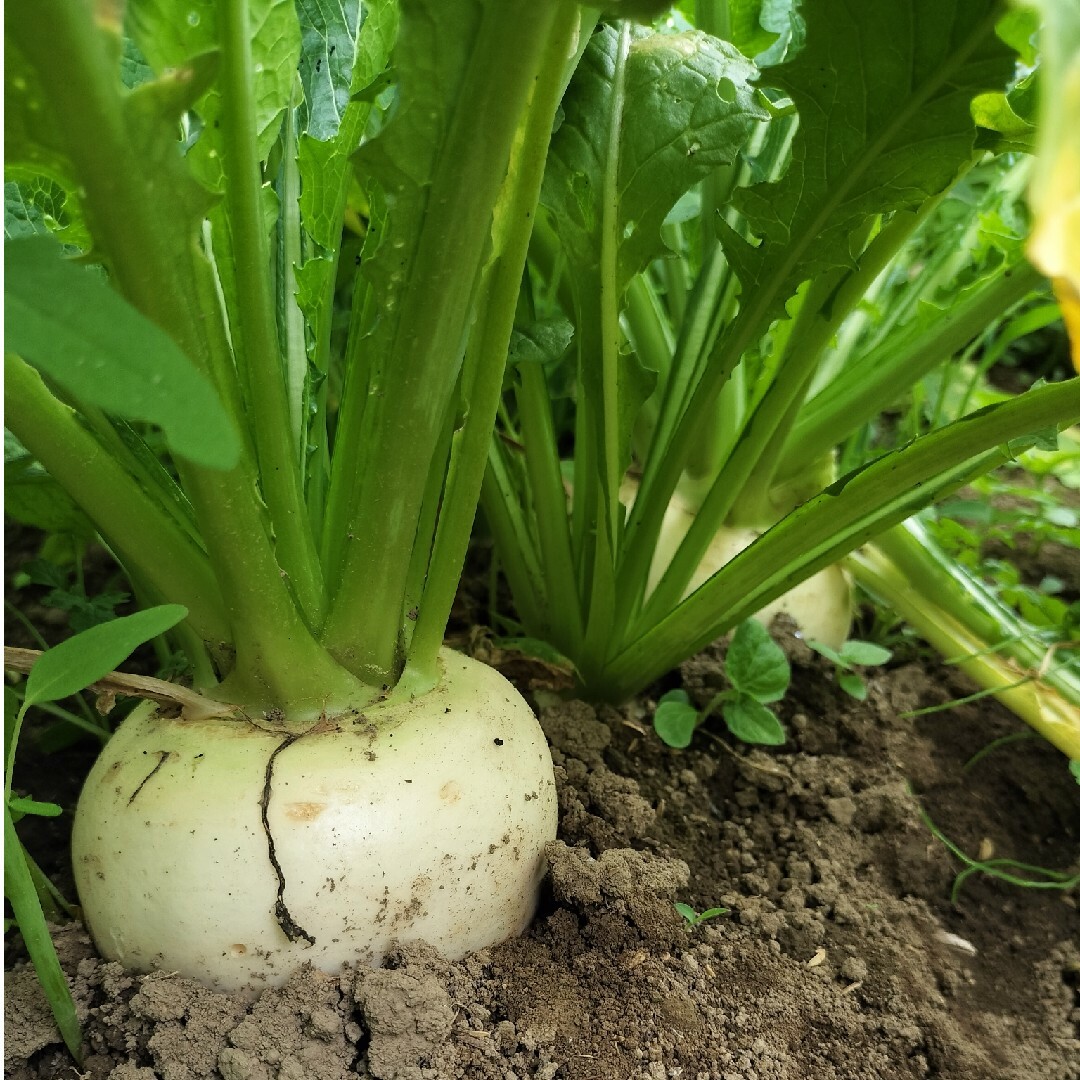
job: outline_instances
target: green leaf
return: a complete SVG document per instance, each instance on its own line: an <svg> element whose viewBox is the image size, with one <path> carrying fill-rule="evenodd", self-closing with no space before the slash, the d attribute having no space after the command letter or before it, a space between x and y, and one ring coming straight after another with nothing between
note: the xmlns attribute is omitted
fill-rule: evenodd
<svg viewBox="0 0 1080 1080"><path fill-rule="evenodd" d="M62 814L62 808L56 804L49 802L40 802L28 797L14 797L8 800L8 807L14 815L31 815L43 817L56 817Z"/></svg>
<svg viewBox="0 0 1080 1080"><path fill-rule="evenodd" d="M77 1061L81 1061L81 1034L74 1003L48 931L28 865L24 849L17 835L10 810L5 806L4 861L4 893L8 900L64 1042Z"/></svg>
<svg viewBox="0 0 1080 1080"><path fill-rule="evenodd" d="M837 672L837 683L848 695L857 700L864 701L867 696L868 690L865 680L855 672Z"/></svg>
<svg viewBox="0 0 1080 1080"><path fill-rule="evenodd" d="M4 239L16 239L24 236L53 234L65 244L84 249L91 245L80 215L77 200L57 183L45 176L35 175L4 183Z"/></svg>
<svg viewBox="0 0 1080 1080"><path fill-rule="evenodd" d="M1080 783L1080 760L1071 760L1069 763L1069 768L1078 785Z"/></svg>
<svg viewBox="0 0 1080 1080"><path fill-rule="evenodd" d="M724 703L722 707L722 715L730 731L735 737L748 744L781 745L786 741L786 734L776 715L765 705L748 694L740 693L737 697Z"/></svg>
<svg viewBox="0 0 1080 1080"><path fill-rule="evenodd" d="M519 653L524 656L540 660L554 667L561 668L568 672L574 671L574 663L549 643L541 639L523 636L517 637L498 637L493 640L493 644L502 649Z"/></svg>
<svg viewBox="0 0 1080 1080"><path fill-rule="evenodd" d="M698 920L697 912L689 905L677 901L674 905L675 909L686 921L691 926L695 925Z"/></svg>
<svg viewBox="0 0 1080 1080"><path fill-rule="evenodd" d="M729 30L726 38L748 57L754 58L770 49L781 36L778 28L766 28L762 20L763 14L768 20L769 14L766 9L775 6L766 0L729 0L727 6L728 10Z"/></svg>
<svg viewBox="0 0 1080 1080"><path fill-rule="evenodd" d="M1038 59L1038 51L1036 43L1040 26L1039 14L1035 7L1017 4L1004 13L998 21L996 31L999 37L1017 51L1021 63L1029 67L1034 67Z"/></svg>
<svg viewBox="0 0 1080 1080"><path fill-rule="evenodd" d="M849 663L861 666L876 666L886 663L892 656L891 650L870 642L855 640L850 640L844 643L840 653L841 657Z"/></svg>
<svg viewBox="0 0 1080 1080"><path fill-rule="evenodd" d="M840 653L824 643L815 639L809 639L805 642L809 647L840 667L846 667L846 660Z"/></svg>
<svg viewBox="0 0 1080 1080"><path fill-rule="evenodd" d="M27 677L23 708L58 700L78 692L116 669L138 646L170 629L187 616L187 609L174 603L146 610L94 627L72 637L42 654Z"/></svg>
<svg viewBox="0 0 1080 1080"><path fill-rule="evenodd" d="M361 15L359 0L297 0L296 4L301 32L301 54L299 68L305 101L300 111L299 128L321 142L330 139L337 133L352 93L353 73L356 58Z"/></svg>
<svg viewBox="0 0 1080 1080"><path fill-rule="evenodd" d="M77 186L70 162L61 149L64 141L45 103L45 95L36 71L18 48L13 34L4 33L4 156L5 178L19 180L33 176L45 177L64 191L74 191Z"/></svg>
<svg viewBox="0 0 1080 1080"><path fill-rule="evenodd" d="M70 534L87 541L97 534L94 526L59 484L38 468L14 469L9 466L4 473L4 509L6 514L15 521L55 534Z"/></svg>
<svg viewBox="0 0 1080 1080"><path fill-rule="evenodd" d="M541 363L551 363L557 361L566 353L574 334L573 324L567 319L562 317L554 317L547 319L539 320L526 326L516 327L513 332L510 343L507 363L511 365L524 362Z"/></svg>
<svg viewBox="0 0 1080 1080"><path fill-rule="evenodd" d="M1033 153L1035 149L1036 126L1030 118L1017 114L1016 107L1026 103L1026 95L996 91L977 95L972 102L972 116L982 130L978 144L996 153L1011 152Z"/></svg>
<svg viewBox="0 0 1080 1080"><path fill-rule="evenodd" d="M254 100L258 153L265 160L277 137L283 113L291 99L301 48L299 23L293 0L249 0L248 8L254 76L251 91ZM151 67L160 75L168 70L178 68L218 49L216 0L132 0L127 6L128 29ZM194 102L194 110L202 121L198 137L186 156L196 176L213 190L221 190L223 181L222 162L221 95L214 84Z"/></svg>
<svg viewBox="0 0 1080 1080"><path fill-rule="evenodd" d="M56 243L44 237L30 237L5 244L5 347L21 355L83 404L98 406L111 414L160 425L172 452L209 467L229 468L237 461L240 443L231 421L211 383L198 371L172 339L104 283L98 270L83 268L65 259Z"/></svg>
<svg viewBox="0 0 1080 1080"><path fill-rule="evenodd" d="M780 700L786 692L790 681L790 666L783 652L762 624L755 619L748 619L740 625L734 634L726 656L725 667L727 678L741 695L748 695L763 703Z"/></svg>
<svg viewBox="0 0 1080 1080"><path fill-rule="evenodd" d="M743 286L743 295L755 294L749 317L755 322L784 316L783 305L802 281L833 268L851 267L859 252L850 250L852 239L873 215L914 207L946 188L973 156L976 131L971 115L971 101L978 93L1005 89L1014 71L1015 56L994 34L997 0L899 0L883 5L848 4L845 0L822 0L802 8L807 24L806 45L792 61L768 70L770 83L791 95L800 117L788 169L780 181L737 191L734 202L762 242L755 248L718 219L725 250Z"/></svg>
<svg viewBox="0 0 1080 1080"><path fill-rule="evenodd" d="M696 31L675 34L634 32L622 84L616 84L617 27L603 26L593 35L563 101L564 119L552 141L541 198L577 271L599 267L602 234L607 220L619 240L618 287L620 294L630 279L664 250L659 227L680 196L716 168L733 162L757 122L766 117L750 84L757 71L734 47ZM614 175L615 204L608 206L603 198L608 177ZM617 144L612 148L613 124L619 123Z"/></svg>
<svg viewBox="0 0 1080 1080"><path fill-rule="evenodd" d="M663 742L673 748L682 749L690 745L699 720L699 714L689 702L689 697L684 690L674 690L667 693L659 700L653 722L654 729Z"/></svg>

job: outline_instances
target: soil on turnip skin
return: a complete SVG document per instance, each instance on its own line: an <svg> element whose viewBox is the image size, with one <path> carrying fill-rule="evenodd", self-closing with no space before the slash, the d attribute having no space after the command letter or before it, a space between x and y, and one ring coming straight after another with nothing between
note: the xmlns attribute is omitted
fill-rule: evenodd
<svg viewBox="0 0 1080 1080"><path fill-rule="evenodd" d="M169 974L135 976L99 959L79 926L58 928L54 937L77 999L86 1039L86 1061L78 1071L57 1042L33 972L17 959L6 977L5 1075L13 1079L90 1077L96 1080L332 1080L356 1076L395 1080L907 1080L1078 1080L1080 1076L1080 922L1076 893L1021 889L974 875L953 906L948 893L960 865L920 820L920 807L965 851L1076 872L1080 840L1080 792L1058 753L1037 740L1015 742L964 767L990 741L1021 729L1008 712L985 700L915 719L900 715L970 692L955 672L932 661L907 662L873 675L865 704L847 698L801 642L786 638L794 669L793 690L778 707L790 740L777 750L752 750L719 736L714 722L682 753L665 748L649 730L654 701L646 697L619 711L551 702L536 689L546 673L519 662L513 672L537 698L558 771L561 824L539 913L524 937L451 964L424 947L404 947L379 970L347 970L336 977L306 970L252 1005ZM683 665L682 684L701 702L721 686L716 649ZM673 902L730 911L690 929ZM44 799L55 759L21 783Z"/></svg>

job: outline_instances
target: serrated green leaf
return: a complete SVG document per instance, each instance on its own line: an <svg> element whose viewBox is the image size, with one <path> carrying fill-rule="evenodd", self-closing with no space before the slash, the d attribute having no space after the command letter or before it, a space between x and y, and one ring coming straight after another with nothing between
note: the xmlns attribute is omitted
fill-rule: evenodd
<svg viewBox="0 0 1080 1080"><path fill-rule="evenodd" d="M199 372L171 338L106 285L96 269L82 268L64 258L58 245L44 237L31 237L5 244L5 333L7 348L18 353L81 402L99 407L114 415L160 425L171 451L205 466L227 468L236 463L240 442L231 420L208 379Z"/></svg>
<svg viewBox="0 0 1080 1080"><path fill-rule="evenodd" d="M843 659L849 663L861 666L876 666L886 663L892 656L891 650L870 642L855 640L850 640L844 643L840 654Z"/></svg>
<svg viewBox="0 0 1080 1080"><path fill-rule="evenodd" d="M258 154L265 160L277 137L283 112L291 100L301 46L299 23L293 0L250 0L248 7L254 75L251 90L255 108ZM160 75L218 49L216 0L132 0L127 6L127 23L130 34L152 68ZM212 190L220 191L223 183L222 163L221 98L217 85L211 85L193 105L202 122L200 134L186 156L195 175Z"/></svg>
<svg viewBox="0 0 1080 1080"><path fill-rule="evenodd" d="M635 32L626 63L624 81L616 84L617 27L603 26L593 35L563 101L563 121L553 139L541 196L573 265L580 271L598 266L604 220L615 214L614 232L619 239L619 290L664 249L659 228L680 196L718 166L732 163L754 127L768 115L757 103L751 83L757 71L734 47L696 31L674 34ZM616 206L604 205L606 176L615 174ZM619 124L617 145L611 146L614 124Z"/></svg>
<svg viewBox="0 0 1080 1080"><path fill-rule="evenodd" d="M393 0L376 0L364 4L358 32L350 39L349 82L345 84L346 100L342 108L339 93L333 106L319 105L326 124L305 129L301 120L296 162L301 180L300 209L302 226L309 239L309 253L302 266L296 268L297 302L311 330L308 353L315 375L320 378L327 365L337 264L334 254L340 246L342 226L352 174L352 157L368 122L373 103L356 99L359 92L384 72L397 31L398 6ZM315 13L301 9L301 24L304 36L302 64L314 68L312 50L335 48L334 57L344 44L335 40L351 22L345 12L332 29L328 14L322 29L312 21ZM329 93L326 81L311 86L311 92ZM331 111L339 116L332 132L326 125ZM315 2L321 11L329 0L305 0L309 6ZM342 69L336 76L339 82L345 77Z"/></svg>
<svg viewBox="0 0 1080 1080"><path fill-rule="evenodd" d="M187 609L180 605L168 604L144 610L89 629L66 640L42 654L27 677L23 708L62 699L78 692L113 671L140 645L169 630L187 616Z"/></svg>
<svg viewBox="0 0 1080 1080"><path fill-rule="evenodd" d="M728 648L725 664L725 674L740 695L748 695L763 703L780 700L786 692L790 681L790 667L784 654L763 625L755 619L748 619L738 627Z"/></svg>
<svg viewBox="0 0 1080 1080"><path fill-rule="evenodd" d="M665 694L658 703L653 722L654 730L664 743L673 748L682 749L690 745L699 720L699 712L690 704L686 691L674 690Z"/></svg>
<svg viewBox="0 0 1080 1080"><path fill-rule="evenodd" d="M722 715L728 728L735 737L748 744L769 745L782 745L786 740L786 735L778 719L772 711L759 701L747 694L739 694L736 698L726 701L722 707Z"/></svg>
<svg viewBox="0 0 1080 1080"><path fill-rule="evenodd" d="M842 0L821 0L802 9L807 22L806 45L792 61L768 70L771 83L792 96L800 118L789 167L780 181L737 191L734 202L762 242L756 249L718 219L725 250L747 294L761 294L751 317L767 321L783 315L783 305L802 281L830 269L852 266L851 238L872 216L919 205L948 186L974 153L976 129L971 117L971 100L979 93L1004 89L1013 74L1015 57L994 33L996 0L902 0L884 5L851 5Z"/></svg>

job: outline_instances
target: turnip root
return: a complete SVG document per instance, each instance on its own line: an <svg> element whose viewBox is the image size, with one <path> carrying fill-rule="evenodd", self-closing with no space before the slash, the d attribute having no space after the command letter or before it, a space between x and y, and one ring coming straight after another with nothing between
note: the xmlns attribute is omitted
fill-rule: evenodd
<svg viewBox="0 0 1080 1080"><path fill-rule="evenodd" d="M777 614L786 614L794 620L804 637L818 640L838 651L849 636L852 616L852 586L849 574L837 564L820 571L756 613L755 617L767 626ZM719 530L686 589L687 596L757 539L765 529L725 526ZM695 519L694 513L676 493L666 510L647 587L650 593L656 586Z"/></svg>
<svg viewBox="0 0 1080 1080"><path fill-rule="evenodd" d="M528 704L499 673L462 655L442 650L442 679L435 689L417 698L325 717L304 731L274 718L167 719L151 701L137 708L106 745L83 790L74 824L73 859L83 913L102 954L134 969L176 971L227 991L279 984L303 962L333 972L346 961L377 962L394 941L425 940L453 959L521 932L534 913L546 845L556 834L556 800L550 753Z"/></svg>

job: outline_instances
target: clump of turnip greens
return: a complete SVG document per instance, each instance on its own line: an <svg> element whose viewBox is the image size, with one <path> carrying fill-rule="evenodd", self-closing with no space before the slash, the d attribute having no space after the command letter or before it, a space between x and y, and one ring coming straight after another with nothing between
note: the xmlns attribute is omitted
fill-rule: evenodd
<svg viewBox="0 0 1080 1080"><path fill-rule="evenodd" d="M1080 387L1068 382L1040 388L893 445L851 446L884 409L901 400L928 370L975 341L988 325L1045 286L1023 258L1023 237L994 226L994 213L1022 193L1025 178L1014 157L1031 147L1031 86L1016 64L1038 65L1031 41L1039 20L1030 12L1004 13L994 0L906 0L880 7L811 0L770 9L769 29L701 4L650 30L603 21L589 41L562 103L562 121L552 140L517 325L518 340L539 346L514 357L481 499L525 636L547 640L574 664L583 694L599 700L622 701L754 614L768 621L778 600L806 633L839 653L851 624L851 584L836 560L973 477L1080 418ZM950 201L969 173L979 180Z"/></svg>
<svg viewBox="0 0 1080 1080"><path fill-rule="evenodd" d="M377 961L393 939L425 938L455 956L518 932L531 916L556 813L550 755L531 709L495 671L441 647L477 504L555 112L586 27L577 4L528 0L350 0L330 7L268 0L138 0L106 6L87 0L17 0L6 7L6 421L21 448L76 505L123 567L141 603L182 603L187 615L169 634L189 660L195 694L179 717L144 703L113 733L86 784L74 822L73 857L82 908L101 953L135 968L165 967L227 989L281 980L304 961L332 969L362 956Z"/></svg>
<svg viewBox="0 0 1080 1080"><path fill-rule="evenodd" d="M736 631L727 650L724 662L724 674L731 687L715 695L702 710L694 709L685 690L670 690L658 702L653 721L654 730L667 745L679 749L689 746L696 729L718 710L732 735L749 744L782 745L787 739L778 718L768 705L782 699L788 688L791 676L789 663L782 650L757 620L747 620Z"/></svg>

